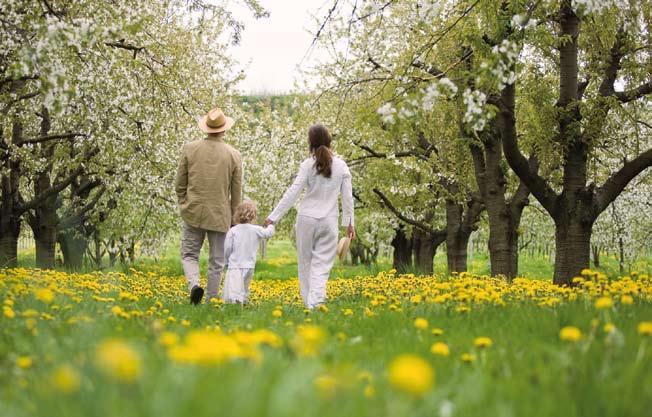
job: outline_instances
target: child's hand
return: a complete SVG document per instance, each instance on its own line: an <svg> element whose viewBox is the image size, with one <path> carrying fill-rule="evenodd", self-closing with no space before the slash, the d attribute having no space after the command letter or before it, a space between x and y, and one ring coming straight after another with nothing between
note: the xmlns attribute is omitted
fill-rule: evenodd
<svg viewBox="0 0 652 417"><path fill-rule="evenodd" d="M270 225L274 224L274 223L271 219L267 218L266 219L264 223L264 227L266 227Z"/></svg>

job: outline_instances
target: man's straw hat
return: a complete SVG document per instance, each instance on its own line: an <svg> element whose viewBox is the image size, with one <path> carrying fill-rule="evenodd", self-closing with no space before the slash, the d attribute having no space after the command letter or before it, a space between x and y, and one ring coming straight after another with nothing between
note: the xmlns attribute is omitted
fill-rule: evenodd
<svg viewBox="0 0 652 417"><path fill-rule="evenodd" d="M228 130L232 127L234 123L233 119L224 115L223 111L219 108L214 108L208 112L208 114L200 118L198 122L200 129L207 133L217 133L224 132Z"/></svg>
<svg viewBox="0 0 652 417"><path fill-rule="evenodd" d="M340 260L340 261L344 261L349 251L351 240L349 237L344 237L339 240L337 247L336 253Z"/></svg>

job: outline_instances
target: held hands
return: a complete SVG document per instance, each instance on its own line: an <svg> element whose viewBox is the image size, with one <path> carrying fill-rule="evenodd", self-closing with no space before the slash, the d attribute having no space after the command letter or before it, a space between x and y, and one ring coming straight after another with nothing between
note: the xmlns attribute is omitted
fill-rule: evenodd
<svg viewBox="0 0 652 417"><path fill-rule="evenodd" d="M271 219L267 218L266 219L264 223L264 227L266 227L270 225L274 224L274 223Z"/></svg>
<svg viewBox="0 0 652 417"><path fill-rule="evenodd" d="M355 229L353 225L349 225L347 228L347 236L352 240L354 240L356 236L356 234Z"/></svg>

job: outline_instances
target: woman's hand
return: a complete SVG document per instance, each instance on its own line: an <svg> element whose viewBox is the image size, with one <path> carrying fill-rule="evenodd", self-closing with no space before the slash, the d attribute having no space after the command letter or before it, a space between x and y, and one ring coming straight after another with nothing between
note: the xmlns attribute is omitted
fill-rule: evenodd
<svg viewBox="0 0 652 417"><path fill-rule="evenodd" d="M267 218L266 218L264 223L264 227L266 227L270 225L274 224L274 223L271 219Z"/></svg>
<svg viewBox="0 0 652 417"><path fill-rule="evenodd" d="M353 225L349 225L347 228L347 235L351 240L355 239L356 235L355 229Z"/></svg>

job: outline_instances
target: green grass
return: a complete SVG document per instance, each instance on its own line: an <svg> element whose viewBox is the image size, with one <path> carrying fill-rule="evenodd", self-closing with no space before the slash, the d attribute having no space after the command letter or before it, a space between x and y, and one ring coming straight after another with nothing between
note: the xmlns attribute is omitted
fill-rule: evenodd
<svg viewBox="0 0 652 417"><path fill-rule="evenodd" d="M290 241L275 238L270 241L265 259L259 258L256 266L255 279L288 279L297 277L296 249ZM168 244L157 258L145 257L137 258L133 265L123 265L118 263L112 268L105 267L103 271L119 271L128 272L132 267L142 271L153 271L177 276L184 275L180 259L178 242L174 241ZM551 280L554 270L554 260L542 255L530 256L523 252L519 259L519 270L522 277ZM342 263L336 260L331 276L348 278L357 276L372 275L391 269L391 259L385 259L381 258L377 264L369 266L361 265L354 266L347 263ZM487 275L491 272L488 253L476 253L468 258L468 271L474 274ZM617 257L604 255L601 259L601 268L596 268L592 265L593 269L611 276L619 276L619 267ZM443 276L447 275L447 264L445 250L439 250L434 259L434 273ZM629 266L625 273L630 270L639 272L652 271L652 258L643 257ZM34 268L34 254L33 250L23 251L19 254L19 264L25 267ZM205 272L207 268L207 249L205 244L200 259L201 270ZM81 272L89 272L94 270L93 266L89 265ZM108 265L108 259L104 259L104 264Z"/></svg>
<svg viewBox="0 0 652 417"><path fill-rule="evenodd" d="M331 299L328 313L316 312L307 316L302 307L272 297L254 306L193 307L186 304L183 279L149 275L100 278L106 287L97 294L117 299L113 302L96 302L80 276L53 278L37 276L22 279L8 278L0 273L0 300L13 299L17 318L0 317L0 417L76 417L107 416L195 417L220 415L249 416L438 416L444 408L453 407L452 416L644 416L652 406L652 340L638 335L635 328L641 320L652 320L652 302L640 298L631 306L618 305L606 312L595 311L592 300L564 303L554 308L539 307L533 302L510 301L506 306L474 305L469 313L457 313L453 307L429 303L411 304L408 297L414 288L408 280L402 284L387 278L379 282L392 290L401 311L378 306L375 317L363 315L371 300L358 294ZM259 329L268 329L283 337L284 347L264 349L261 363L239 360L217 366L176 365L157 342L162 329L183 335L192 330L218 325L225 331ZM407 352L424 358L435 370L436 382L424 397L414 398L392 387L387 378L387 366L394 358ZM133 384L118 383L97 370L95 349L102 340L121 338L140 355L142 374ZM298 358L289 347L299 325L307 320L325 330L328 335L317 358ZM79 391L66 395L53 390L52 373L63 363L77 368L82 378ZM30 289L53 282L74 291L57 294L52 305L35 300ZM152 317L121 319L111 313L110 306L118 305L128 311L147 311L158 300L164 304ZM341 386L332 396L319 394L314 381L323 374L333 375ZM577 344L558 340L559 328L568 325L578 326L586 336ZM20 315L29 310L51 314L52 320L36 318L36 335L28 329L28 319ZM413 327L415 317L427 318L431 326L445 330L441 337ZM360 371L370 372L376 395L370 399L362 394L367 383L356 380ZM450 357L434 357L429 348L436 341L446 342L452 351ZM492 338L494 345L484 350L473 347L473 339L483 335ZM139 301L118 301L119 289L141 294ZM34 358L30 369L20 369L14 362L21 354ZM601 328L606 321L614 323L618 331L609 337ZM477 354L477 360L469 365L459 359L466 352ZM88 316L93 322L68 324L68 318ZM281 281L266 280L258 284L273 290ZM279 303L283 305L283 318L274 318L272 312ZM597 318L601 324L594 329L590 323ZM354 315L346 316L341 312L350 308ZM78 303L71 299L74 294L83 298ZM190 321L189 328L180 324L183 319ZM165 319L170 316L177 318L173 324ZM346 279L337 284L347 287Z"/></svg>

